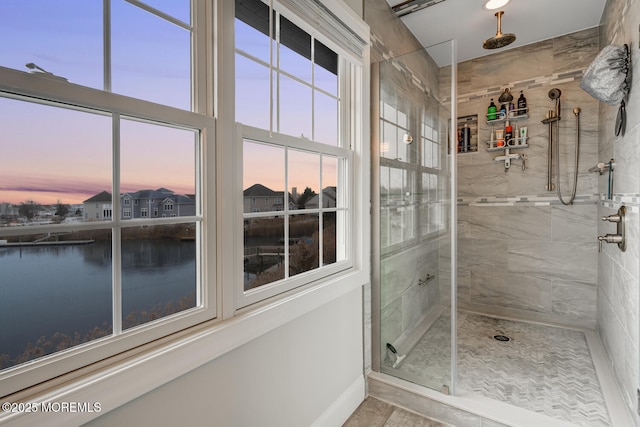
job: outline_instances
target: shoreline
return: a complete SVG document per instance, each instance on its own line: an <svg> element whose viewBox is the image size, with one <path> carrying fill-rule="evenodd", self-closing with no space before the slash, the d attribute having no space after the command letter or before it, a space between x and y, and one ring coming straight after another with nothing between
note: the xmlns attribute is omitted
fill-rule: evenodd
<svg viewBox="0 0 640 427"><path fill-rule="evenodd" d="M22 247L45 246L55 246L78 245L86 245L90 244L95 243L95 240L71 240L69 241L60 241L26 242L6 242L0 241L0 248L7 247Z"/></svg>

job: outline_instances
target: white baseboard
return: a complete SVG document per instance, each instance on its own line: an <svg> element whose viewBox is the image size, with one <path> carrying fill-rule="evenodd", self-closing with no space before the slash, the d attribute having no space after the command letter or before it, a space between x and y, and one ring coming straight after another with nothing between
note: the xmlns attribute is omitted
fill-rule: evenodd
<svg viewBox="0 0 640 427"><path fill-rule="evenodd" d="M320 415L312 425L312 427L330 427L341 426L358 407L363 401L365 397L365 380L364 375L357 377L357 379Z"/></svg>

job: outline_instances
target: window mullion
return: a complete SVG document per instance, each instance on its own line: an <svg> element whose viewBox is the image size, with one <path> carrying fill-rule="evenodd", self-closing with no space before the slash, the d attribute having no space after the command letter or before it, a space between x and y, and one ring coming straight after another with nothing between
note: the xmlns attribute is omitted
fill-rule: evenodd
<svg viewBox="0 0 640 427"><path fill-rule="evenodd" d="M323 260L324 250L323 241L324 219L323 210L324 206L324 202L323 200L324 196L323 187L324 189L323 178L323 174L324 156L320 154L319 181L319 193L318 197L319 219L319 230L318 245L319 243L318 252L318 265L320 269L324 264Z"/></svg>
<svg viewBox="0 0 640 427"><path fill-rule="evenodd" d="M288 195L289 181L289 173L288 164L289 148L285 148L285 187L283 193L284 226L284 277L285 279L289 277L290 253L289 230L289 199Z"/></svg>
<svg viewBox="0 0 640 427"><path fill-rule="evenodd" d="M269 108L269 131L271 137L274 130L274 101L273 103L274 95L274 65L273 67L274 59L274 54L273 49L274 45L273 41L275 40L274 33L274 25L273 0L270 0L269 3L269 99L270 103Z"/></svg>
<svg viewBox="0 0 640 427"><path fill-rule="evenodd" d="M316 93L315 89L316 85L315 78L315 38L311 36L311 131L312 129L311 138L312 140L316 141L315 128L315 120L316 116L315 111L315 97Z"/></svg>
<svg viewBox="0 0 640 427"><path fill-rule="evenodd" d="M112 171L112 225L112 295L112 305L113 303L112 315L113 335L116 336L122 334L122 280L121 269L122 263L121 250L120 201L120 117L118 113L113 113L112 134L113 147L112 160L113 164Z"/></svg>
<svg viewBox="0 0 640 427"><path fill-rule="evenodd" d="M111 0L103 0L103 74L103 83L105 91L111 92L111 36Z"/></svg>

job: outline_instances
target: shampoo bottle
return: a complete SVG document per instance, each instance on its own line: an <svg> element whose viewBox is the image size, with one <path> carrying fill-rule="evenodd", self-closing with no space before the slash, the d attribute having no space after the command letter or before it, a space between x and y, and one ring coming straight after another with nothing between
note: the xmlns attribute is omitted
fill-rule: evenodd
<svg viewBox="0 0 640 427"><path fill-rule="evenodd" d="M487 111L487 120L495 120L496 118L496 114L497 108L495 104L494 103L493 98L491 98L491 101Z"/></svg>
<svg viewBox="0 0 640 427"><path fill-rule="evenodd" d="M525 97L524 96L522 90L518 99L517 102L518 115L522 115L526 114L527 110L526 111L527 106L527 102Z"/></svg>
<svg viewBox="0 0 640 427"><path fill-rule="evenodd" d="M512 140L513 136L513 129L507 120L505 128L505 143L507 146L514 145Z"/></svg>

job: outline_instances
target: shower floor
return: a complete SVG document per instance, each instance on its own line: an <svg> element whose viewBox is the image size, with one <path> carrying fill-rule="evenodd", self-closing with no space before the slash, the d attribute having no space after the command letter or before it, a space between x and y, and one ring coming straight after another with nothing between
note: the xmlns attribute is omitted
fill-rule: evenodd
<svg viewBox="0 0 640 427"><path fill-rule="evenodd" d="M472 392L516 406L582 426L611 426L610 419L584 333L575 330L494 318L470 313L458 313L458 389ZM451 383L448 376L450 368L450 316L441 315L407 355L400 367L393 369L389 366L384 366L383 371L399 378L440 390L442 385ZM497 341L495 335L509 336L510 341Z"/></svg>

